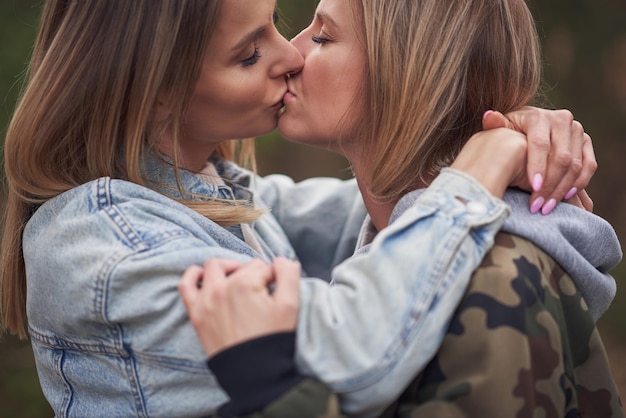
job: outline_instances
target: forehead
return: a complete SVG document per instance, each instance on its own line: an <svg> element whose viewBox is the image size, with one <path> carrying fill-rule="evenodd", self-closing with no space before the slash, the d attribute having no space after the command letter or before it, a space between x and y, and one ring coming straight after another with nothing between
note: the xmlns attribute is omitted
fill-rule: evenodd
<svg viewBox="0 0 626 418"><path fill-rule="evenodd" d="M214 38L219 38L219 43L225 43L236 42L250 32L271 22L276 5L276 0L223 0L221 5L220 14L214 32Z"/></svg>
<svg viewBox="0 0 626 418"><path fill-rule="evenodd" d="M341 31L345 33L350 32L354 33L358 32L358 22L354 20L357 19L357 4L352 0L321 0L316 10L316 18L318 19L328 26Z"/></svg>
<svg viewBox="0 0 626 418"><path fill-rule="evenodd" d="M351 4L351 0L321 0L317 6L316 13L330 16L335 17L343 20L351 18L351 8L353 7Z"/></svg>

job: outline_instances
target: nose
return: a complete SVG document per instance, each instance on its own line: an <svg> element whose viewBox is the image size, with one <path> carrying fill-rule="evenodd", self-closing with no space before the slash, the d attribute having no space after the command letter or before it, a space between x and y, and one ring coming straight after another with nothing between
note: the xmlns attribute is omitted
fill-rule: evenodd
<svg viewBox="0 0 626 418"><path fill-rule="evenodd" d="M301 71L304 65L304 59L297 49L288 41L281 36L279 51L281 59L279 61L280 65L274 66L273 77L282 77L286 74L294 74Z"/></svg>
<svg viewBox="0 0 626 418"><path fill-rule="evenodd" d="M296 36L291 40L291 44L295 47L304 58L306 58L307 52L307 46L311 45L313 43L309 42L307 44L306 40L307 40L305 32L306 32L308 28L302 31Z"/></svg>

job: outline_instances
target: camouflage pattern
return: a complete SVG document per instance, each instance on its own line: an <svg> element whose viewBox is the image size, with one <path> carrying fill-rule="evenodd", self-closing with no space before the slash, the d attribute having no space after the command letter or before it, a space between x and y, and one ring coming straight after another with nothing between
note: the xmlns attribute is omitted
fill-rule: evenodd
<svg viewBox="0 0 626 418"><path fill-rule="evenodd" d="M246 415L245 418L336 418L345 417L339 413L339 401L336 395L332 394L328 388L318 381L311 379L306 379L293 388L280 398L269 405L261 411L250 415Z"/></svg>
<svg viewBox="0 0 626 418"><path fill-rule="evenodd" d="M588 314L586 305L569 276L546 254L527 240L509 234L499 233L495 245L474 275L468 290L454 316L442 345L436 356L385 416L410 417L594 417L624 417L623 411L602 343L595 325Z"/></svg>
<svg viewBox="0 0 626 418"><path fill-rule="evenodd" d="M526 239L500 232L496 238L495 245L475 272L469 287L453 318L438 354L397 400L380 416L384 418L445 418L466 417L489 418L571 418L578 417L601 418L625 417L599 333L587 311L587 306L570 278L553 259ZM336 398L317 382L307 380L254 417L339 417Z"/></svg>

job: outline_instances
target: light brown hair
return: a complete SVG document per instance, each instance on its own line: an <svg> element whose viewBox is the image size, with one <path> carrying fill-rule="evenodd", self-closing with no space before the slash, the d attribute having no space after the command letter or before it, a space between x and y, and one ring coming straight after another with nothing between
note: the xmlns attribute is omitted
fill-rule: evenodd
<svg viewBox="0 0 626 418"><path fill-rule="evenodd" d="M367 144L373 168L371 178L366 180L372 193L381 201L393 201L419 185L428 184L441 168L450 164L468 139L481 128L482 114L489 109L505 113L528 104L536 96L541 77L541 56L537 33L531 13L523 0L352 0L353 10L358 21L368 65L365 70L364 105L357 135Z"/></svg>
<svg viewBox="0 0 626 418"><path fill-rule="evenodd" d="M166 122L172 131L176 150L189 101L200 72L202 59L219 15L221 1L193 0L142 0L122 1L100 0L48 0L43 9L40 25L29 68L28 80L9 127L5 143L5 166L8 194L2 243L0 282L1 299L0 326L24 337L25 305L25 269L22 251L22 235L25 224L38 205L76 186L104 176L127 180L141 185L152 186L141 176L141 159L155 147L158 135L165 127L155 122L155 110L160 94L167 92L171 114ZM258 216L259 212L244 205L224 206L223 202L190 200L182 202L222 225L247 222ZM235 141L227 141L217 152L225 158L235 158ZM253 163L253 147L251 139L241 145L241 154ZM174 168L178 172L177 152L173 152Z"/></svg>

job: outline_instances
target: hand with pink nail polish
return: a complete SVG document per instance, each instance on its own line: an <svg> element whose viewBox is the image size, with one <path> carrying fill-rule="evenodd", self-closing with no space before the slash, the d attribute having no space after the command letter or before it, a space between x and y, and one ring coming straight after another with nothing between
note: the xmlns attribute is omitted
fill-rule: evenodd
<svg viewBox="0 0 626 418"><path fill-rule="evenodd" d="M527 107L520 110L503 115L498 112L486 112L483 122L483 129L491 129L503 127L516 130L525 134L528 140L527 173L531 193L530 204L532 213L540 212L548 215L560 201L564 200L591 211L594 206L584 190L598 167L589 135L585 133L582 125L574 119L572 113L566 110L550 110Z"/></svg>

